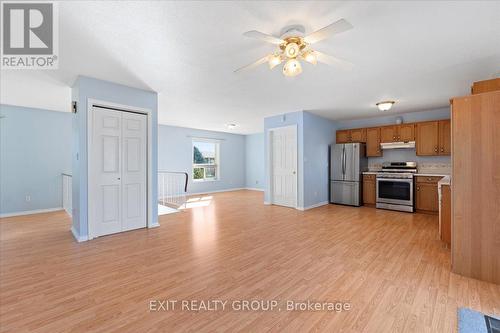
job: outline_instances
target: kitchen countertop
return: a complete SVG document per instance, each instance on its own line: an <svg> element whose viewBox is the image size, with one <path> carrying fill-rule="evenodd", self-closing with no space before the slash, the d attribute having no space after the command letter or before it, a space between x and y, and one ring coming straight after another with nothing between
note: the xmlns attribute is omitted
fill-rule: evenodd
<svg viewBox="0 0 500 333"><path fill-rule="evenodd" d="M440 189L442 185L451 185L451 176L447 175L448 176L444 176L438 183L438 188Z"/></svg>

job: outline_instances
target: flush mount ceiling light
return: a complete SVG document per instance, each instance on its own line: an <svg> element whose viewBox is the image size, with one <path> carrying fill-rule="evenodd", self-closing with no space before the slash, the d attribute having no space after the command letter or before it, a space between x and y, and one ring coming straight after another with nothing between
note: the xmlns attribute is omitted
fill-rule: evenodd
<svg viewBox="0 0 500 333"><path fill-rule="evenodd" d="M277 46L277 51L234 71L239 72L251 69L267 62L271 70L277 66L284 62L282 73L286 76L293 77L302 73L302 66L299 60L302 60L315 65L319 62L331 65L335 65L345 69L352 69L352 64L343 60L312 49L311 45L330 36L352 29L352 25L343 18L304 37L304 27L299 25L290 26L283 29L280 38L254 30L244 33L244 36L258 39L273 44Z"/></svg>
<svg viewBox="0 0 500 333"><path fill-rule="evenodd" d="M226 127L229 129L233 129L237 127L239 125L232 123L228 124L226 124Z"/></svg>
<svg viewBox="0 0 500 333"><path fill-rule="evenodd" d="M383 101L376 103L376 105L380 111L386 111L390 110L395 102L396 101Z"/></svg>

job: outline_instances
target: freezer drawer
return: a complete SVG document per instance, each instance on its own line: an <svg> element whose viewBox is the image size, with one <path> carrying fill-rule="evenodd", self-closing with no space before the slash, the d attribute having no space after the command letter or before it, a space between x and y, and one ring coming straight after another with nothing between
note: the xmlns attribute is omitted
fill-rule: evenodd
<svg viewBox="0 0 500 333"><path fill-rule="evenodd" d="M331 203L343 204L347 205L360 206L360 201L361 203L360 196L361 192L360 191L360 182L335 181L330 182Z"/></svg>

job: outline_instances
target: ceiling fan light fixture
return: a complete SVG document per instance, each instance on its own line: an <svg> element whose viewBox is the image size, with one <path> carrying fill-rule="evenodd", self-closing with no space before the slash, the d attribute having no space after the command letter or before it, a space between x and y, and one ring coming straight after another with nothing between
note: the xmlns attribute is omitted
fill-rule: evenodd
<svg viewBox="0 0 500 333"><path fill-rule="evenodd" d="M293 42L289 43L288 43L285 48L285 55L289 58L295 58L299 55L299 51L300 49L298 44Z"/></svg>
<svg viewBox="0 0 500 333"><path fill-rule="evenodd" d="M376 105L380 111L386 111L390 110L395 102L396 101L383 101L376 103Z"/></svg>
<svg viewBox="0 0 500 333"><path fill-rule="evenodd" d="M281 64L282 60L280 55L276 54L270 54L268 58L268 64L270 69L272 69L280 64Z"/></svg>
<svg viewBox="0 0 500 333"><path fill-rule="evenodd" d="M302 71L302 67L300 63L297 59L293 58L288 60L283 67L283 73L285 76L292 77L299 75Z"/></svg>
<svg viewBox="0 0 500 333"><path fill-rule="evenodd" d="M228 123L230 124L226 124L226 127L229 129L233 129L237 127L238 125L234 123Z"/></svg>
<svg viewBox="0 0 500 333"><path fill-rule="evenodd" d="M313 50L309 51L307 51L302 54L304 60L314 65L318 64L317 63L317 57Z"/></svg>

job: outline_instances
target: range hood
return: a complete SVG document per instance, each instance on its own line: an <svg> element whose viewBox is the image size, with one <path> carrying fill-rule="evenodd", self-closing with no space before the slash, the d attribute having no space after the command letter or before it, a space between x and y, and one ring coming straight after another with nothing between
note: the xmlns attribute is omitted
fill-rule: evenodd
<svg viewBox="0 0 500 333"><path fill-rule="evenodd" d="M382 143L380 144L382 149L414 149L415 147L415 141L411 141L407 142L398 142Z"/></svg>

